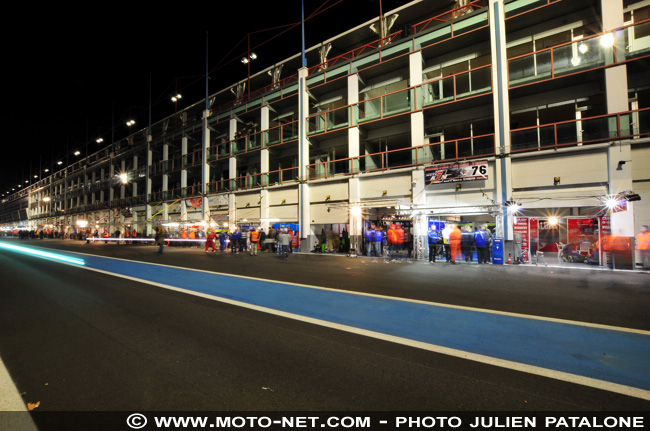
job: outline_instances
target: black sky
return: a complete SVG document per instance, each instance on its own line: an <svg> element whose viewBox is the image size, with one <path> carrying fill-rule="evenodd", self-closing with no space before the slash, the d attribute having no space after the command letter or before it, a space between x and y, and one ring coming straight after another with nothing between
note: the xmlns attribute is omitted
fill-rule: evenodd
<svg viewBox="0 0 650 431"><path fill-rule="evenodd" d="M261 33L257 31L299 22L301 17L301 0L289 0L278 2L237 2L175 3L173 8L152 2L123 4L111 2L96 9L81 11L73 6L18 6L18 12L5 17L13 23L1 29L4 42L2 75L5 86L0 162L0 191L4 193L29 179L57 158L62 158L77 148L82 148L99 133L110 138L111 125L115 124L115 140L123 138L129 133L123 124L127 117L136 116L140 128L145 127L151 87L152 105L170 104L169 97L176 86L183 89L185 103L192 104L202 100L205 91L204 78L206 67L206 32L208 36L208 66L211 72L219 74L222 87L209 89L214 92L246 77L246 71L238 61L231 61L228 66L215 70L219 62L229 63L227 54L251 32L254 45L272 37L282 30ZM379 0L305 0L305 15L309 16L321 6L328 9L306 23L307 48L379 15ZM300 31L299 26L264 47L273 57L271 64L299 52L301 46ZM407 3L407 0L381 0L384 12ZM245 42L228 55L234 60L240 58L247 48Z"/></svg>

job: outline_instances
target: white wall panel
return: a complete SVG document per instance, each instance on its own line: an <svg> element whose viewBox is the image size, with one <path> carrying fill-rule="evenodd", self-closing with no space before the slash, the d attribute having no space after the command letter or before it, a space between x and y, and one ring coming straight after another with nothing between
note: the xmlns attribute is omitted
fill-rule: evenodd
<svg viewBox="0 0 650 431"><path fill-rule="evenodd" d="M331 207L325 204L320 204L316 205L311 205L311 215L313 224L343 224L348 223L349 216L347 207ZM328 207L330 210L328 213Z"/></svg>
<svg viewBox="0 0 650 431"><path fill-rule="evenodd" d="M340 182L333 182L310 184L310 197L312 202L320 202L325 201L327 196L330 195L330 201L344 200L348 200L349 192L348 181L347 180Z"/></svg>
<svg viewBox="0 0 650 431"><path fill-rule="evenodd" d="M298 203L298 189L297 185L294 187L287 188L269 189L269 205L271 206L278 205L282 204L282 201L285 200L285 205Z"/></svg>
<svg viewBox="0 0 650 431"><path fill-rule="evenodd" d="M513 189L554 186L554 177L560 177L560 185L608 182L607 169L607 156L606 152L594 153L580 152L550 157L528 158L524 159L518 158L512 160L512 179Z"/></svg>
<svg viewBox="0 0 650 431"><path fill-rule="evenodd" d="M280 206L274 206L269 208L269 218L274 219L276 218L281 220L283 222L296 222L298 219L298 205L282 205Z"/></svg>
<svg viewBox="0 0 650 431"><path fill-rule="evenodd" d="M393 175L388 174L386 175L363 178L360 179L361 199L378 199L382 198L384 189L387 197L399 197L404 196L410 198L411 192L411 176L410 172L404 172L404 173Z"/></svg>
<svg viewBox="0 0 650 431"><path fill-rule="evenodd" d="M632 177L633 181L646 180L650 180L650 148L638 148L632 147Z"/></svg>

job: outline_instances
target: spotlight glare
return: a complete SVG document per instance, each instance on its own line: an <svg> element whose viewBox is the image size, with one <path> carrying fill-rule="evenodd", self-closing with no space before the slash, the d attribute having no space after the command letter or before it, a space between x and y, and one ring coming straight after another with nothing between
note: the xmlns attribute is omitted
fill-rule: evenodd
<svg viewBox="0 0 650 431"><path fill-rule="evenodd" d="M611 33L607 33L602 36L600 40L601 46L606 47L612 47L614 44L614 35Z"/></svg>

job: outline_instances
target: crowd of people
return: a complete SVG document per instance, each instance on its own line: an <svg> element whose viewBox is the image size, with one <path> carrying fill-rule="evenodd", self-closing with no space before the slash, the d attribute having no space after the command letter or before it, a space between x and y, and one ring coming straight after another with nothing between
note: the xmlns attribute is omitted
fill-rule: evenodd
<svg viewBox="0 0 650 431"><path fill-rule="evenodd" d="M294 232L287 226L271 227L266 231L260 227L236 227L230 230L221 228L204 230L183 228L169 232L162 227L156 228L154 243L159 246L159 254L165 245L185 247L204 247L206 252L215 252L248 253L252 256L257 256L258 252L275 253L286 259L295 247ZM484 224L475 228L447 223L438 231L436 224L431 224L427 237L429 262L445 261L449 263L466 262L490 263L493 238L492 232ZM361 253L369 257L412 257L414 246L414 238L409 227L405 227L398 223L392 223L387 226L380 222L369 223L363 233ZM71 239L104 238L106 243L116 239L125 244L137 243L131 239L144 237L135 229L117 229L111 234L108 230L74 229L63 232L53 229L42 228L29 230L21 229L11 233L21 239ZM600 246L607 257L606 264L612 268L616 260L620 264L629 260L632 247L629 238L621 235L606 235L601 238L602 244L595 244L589 256L597 257ZM350 253L350 239L346 229L340 234L323 229L314 246L314 252L337 252ZM640 262L644 270L650 270L650 229L644 225L635 239Z"/></svg>
<svg viewBox="0 0 650 431"><path fill-rule="evenodd" d="M391 223L386 229L383 223L378 222L376 223L370 223L368 227L364 230L363 241L364 254L369 257L398 257L403 251L407 258L411 258L413 250L413 236L409 227L404 227L399 223Z"/></svg>
<svg viewBox="0 0 650 431"><path fill-rule="evenodd" d="M158 253L162 254L165 244L186 247L199 247L204 246L206 253L227 252L229 249L231 254L248 253L252 256L257 256L259 252L278 253L282 259L287 258L292 251L292 245L294 241L294 233L289 227L281 226L276 229L272 225L266 233L263 228L250 227L229 229L208 229L206 233L202 230L194 231L183 228L178 232L168 232L161 227L157 228L154 243L159 246ZM172 242L169 238L182 240L178 242Z"/></svg>
<svg viewBox="0 0 650 431"><path fill-rule="evenodd" d="M429 258L429 262L435 262L444 258L446 262L454 264L459 261L472 262L475 250L477 257L478 264L486 264L491 262L492 234L485 224L474 229L470 226L465 226L461 229L459 226L452 224L446 224L442 230L438 231L436 225L432 224L428 233Z"/></svg>

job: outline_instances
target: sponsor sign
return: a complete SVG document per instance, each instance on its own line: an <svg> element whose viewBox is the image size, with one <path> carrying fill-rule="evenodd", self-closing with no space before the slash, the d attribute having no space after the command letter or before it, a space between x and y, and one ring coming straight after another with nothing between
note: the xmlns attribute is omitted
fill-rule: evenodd
<svg viewBox="0 0 650 431"><path fill-rule="evenodd" d="M529 243L530 239L529 230L529 219L526 217L515 217L513 225L513 230L516 235L518 232L521 236L521 245L522 255L525 262L528 262L528 259L530 247ZM517 240L517 236L515 235L515 240Z"/></svg>
<svg viewBox="0 0 650 431"><path fill-rule="evenodd" d="M425 180L426 184L457 182L481 180L488 180L488 160L480 160L478 161L469 161L456 163L442 164L432 166L425 168Z"/></svg>

